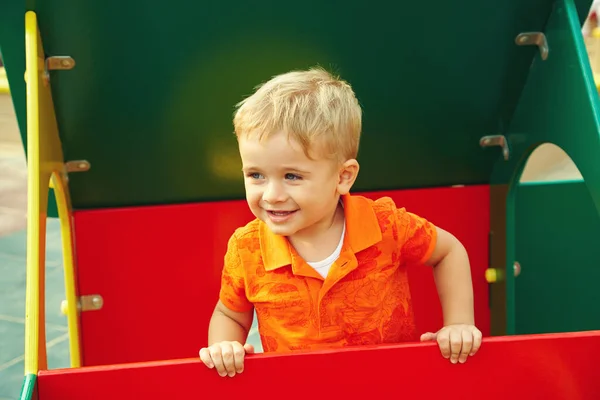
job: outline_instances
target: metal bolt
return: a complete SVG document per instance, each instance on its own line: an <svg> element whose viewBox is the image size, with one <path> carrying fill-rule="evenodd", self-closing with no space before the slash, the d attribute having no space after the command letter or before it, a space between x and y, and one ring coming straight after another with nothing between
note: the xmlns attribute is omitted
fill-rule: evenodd
<svg viewBox="0 0 600 400"><path fill-rule="evenodd" d="M519 262L514 262L513 268L514 270L514 276L516 277L520 275L521 271L521 266Z"/></svg>
<svg viewBox="0 0 600 400"><path fill-rule="evenodd" d="M97 308L101 307L102 303L102 300L100 298L96 297L95 296L92 300L93 305Z"/></svg>

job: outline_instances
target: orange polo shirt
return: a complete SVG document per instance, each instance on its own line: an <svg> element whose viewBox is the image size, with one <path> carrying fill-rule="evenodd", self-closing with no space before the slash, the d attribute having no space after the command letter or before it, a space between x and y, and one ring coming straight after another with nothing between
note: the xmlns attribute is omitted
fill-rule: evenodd
<svg viewBox="0 0 600 400"><path fill-rule="evenodd" d="M436 243L436 229L430 222L407 211L403 208L398 209L390 198L384 197L375 201L361 196L342 196L346 221L346 232L340 256L331 267L325 279L304 261L284 237L273 234L266 225L258 219L235 231L229 241L223 270L220 299L229 309L240 312L255 308L264 352L284 352L298 350L314 350L344 346L402 342L418 340L413 315L406 267L411 264L423 264L431 255Z"/></svg>

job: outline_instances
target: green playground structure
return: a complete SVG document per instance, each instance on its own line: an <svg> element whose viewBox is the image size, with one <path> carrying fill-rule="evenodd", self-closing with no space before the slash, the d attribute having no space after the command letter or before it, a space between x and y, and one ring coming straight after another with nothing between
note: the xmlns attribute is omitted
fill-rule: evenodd
<svg viewBox="0 0 600 400"><path fill-rule="evenodd" d="M595 399L600 393L593 364L600 355L600 295L596 282L600 282L600 102L581 31L592 0L466 0L462 2L323 1L309 0L299 3L172 0L168 2L116 1L20 0L0 4L0 50L27 157L29 182L25 368L21 399L186 398L224 391L229 397L275 399L301 380L312 383L316 398L388 395L393 390L404 396L463 398L464 392L448 394L445 389L468 376L473 398ZM364 109L360 155L361 171L354 191L370 197L390 196L400 205L453 232L465 244L471 260L477 324L485 335L482 352L457 370L442 362L432 345L412 343L319 353L251 356L243 376L224 381L200 365L196 352L206 343L208 322L218 295L223 255L232 230L250 220L232 124L233 107L259 83L279 73L320 65L350 81ZM49 370L45 342L45 229L47 217L61 218L66 290L63 304L47 304L63 311L69 327L71 369ZM532 152L547 142L563 149L573 161L584 179L520 183L520 177ZM441 312L430 270L420 266L409 272L417 326L422 331L440 328ZM352 385L333 387L311 375L316 364ZM438 380L434 386L416 372L425 369ZM390 366L389 355L405 361L402 367ZM247 390L263 383L271 385L272 391ZM385 365L379 376L366 366ZM260 326L250 340L260 341Z"/></svg>

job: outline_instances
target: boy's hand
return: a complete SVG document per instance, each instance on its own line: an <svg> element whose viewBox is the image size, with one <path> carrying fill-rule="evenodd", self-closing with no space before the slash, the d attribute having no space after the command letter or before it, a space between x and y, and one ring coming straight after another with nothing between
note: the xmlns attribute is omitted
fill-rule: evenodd
<svg viewBox="0 0 600 400"><path fill-rule="evenodd" d="M482 333L474 325L458 324L456 325L449 325L434 333L429 332L421 335L421 341L431 341L436 340L438 344L443 357L450 360L454 364L458 362L462 363L466 362L468 356L474 356L480 347L482 340Z"/></svg>
<svg viewBox="0 0 600 400"><path fill-rule="evenodd" d="M254 347L250 344L243 345L236 341L223 341L225 342L216 343L206 348L202 348L199 353L200 358L205 365L209 368L215 368L221 377L227 376L232 377L237 373L243 372L244 368L244 359L245 355L254 353Z"/></svg>

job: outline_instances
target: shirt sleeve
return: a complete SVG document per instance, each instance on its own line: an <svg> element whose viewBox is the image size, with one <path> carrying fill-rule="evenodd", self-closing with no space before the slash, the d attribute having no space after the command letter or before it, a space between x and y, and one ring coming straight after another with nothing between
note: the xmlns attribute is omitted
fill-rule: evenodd
<svg viewBox="0 0 600 400"><path fill-rule="evenodd" d="M431 256L435 248L437 241L437 232L436 228L432 223L425 219L407 211L403 208L399 208L396 212L398 231L398 244L401 250L401 264L424 264Z"/></svg>
<svg viewBox="0 0 600 400"><path fill-rule="evenodd" d="M236 235L234 233L229 240L226 253L224 259L224 263L221 280L221 285L219 298L224 305L233 311L240 312L249 311L253 306L246 297L245 282L245 276L238 248Z"/></svg>

